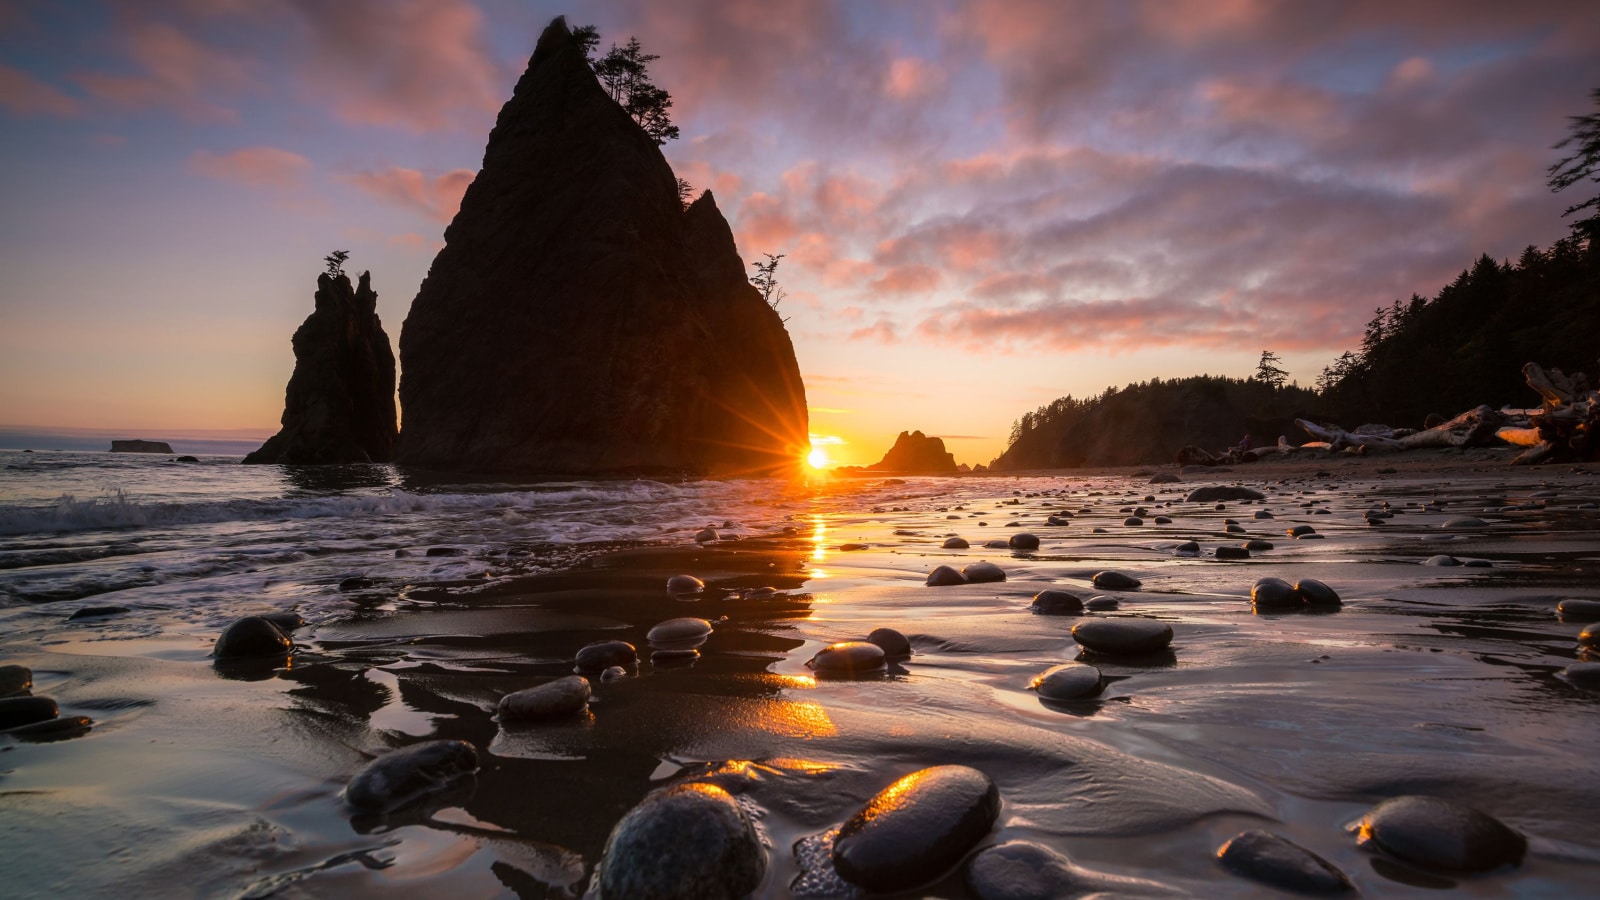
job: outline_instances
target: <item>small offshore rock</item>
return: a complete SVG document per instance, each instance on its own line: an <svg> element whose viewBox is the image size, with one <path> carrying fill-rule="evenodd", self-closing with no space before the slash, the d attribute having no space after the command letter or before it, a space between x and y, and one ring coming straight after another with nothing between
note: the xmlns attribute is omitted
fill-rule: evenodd
<svg viewBox="0 0 1600 900"><path fill-rule="evenodd" d="M678 596L698 594L704 591L705 585L701 580L693 576L681 574L672 576L667 581L667 594Z"/></svg>
<svg viewBox="0 0 1600 900"><path fill-rule="evenodd" d="M966 870L966 883L972 894L980 900L1041 900L1045 898L1121 898L1182 896L1181 892L1156 882L1098 872L1079 866L1066 857L1042 845L1020 840L1013 840L986 848L974 855Z"/></svg>
<svg viewBox="0 0 1600 900"><path fill-rule="evenodd" d="M1557 611L1563 620L1577 622L1600 621L1600 601L1587 599L1569 598L1558 602Z"/></svg>
<svg viewBox="0 0 1600 900"><path fill-rule="evenodd" d="M58 705L52 698L40 696L20 696L0 699L0 730L23 726L56 718L59 713Z"/></svg>
<svg viewBox="0 0 1600 900"><path fill-rule="evenodd" d="M871 674L884 670L886 666L886 654L883 648L874 643L866 641L847 641L831 644L820 651L805 664L819 675L850 676Z"/></svg>
<svg viewBox="0 0 1600 900"><path fill-rule="evenodd" d="M1313 606L1341 606L1341 599L1337 592L1321 581L1307 578L1298 580L1295 585L1295 590L1306 604Z"/></svg>
<svg viewBox="0 0 1600 900"><path fill-rule="evenodd" d="M68 616L68 621L72 621L90 618L96 618L122 614L130 611L128 607L118 606L86 606L78 609Z"/></svg>
<svg viewBox="0 0 1600 900"><path fill-rule="evenodd" d="M1102 571L1094 574L1091 580L1092 584L1096 589L1105 590L1119 590L1130 591L1137 590L1143 583L1139 580L1118 571Z"/></svg>
<svg viewBox="0 0 1600 900"><path fill-rule="evenodd" d="M887 659L902 659L909 658L913 652L909 639L899 631L886 627L878 627L868 634L866 640L880 648Z"/></svg>
<svg viewBox="0 0 1600 900"><path fill-rule="evenodd" d="M932 881L950 868L988 834L999 814L1000 799L997 787L984 773L966 766L944 765L921 770L903 777L872 798L842 826L833 846L833 861L837 873L847 881L871 891L886 893L907 890Z"/></svg>
<svg viewBox="0 0 1600 900"><path fill-rule="evenodd" d="M1066 591L1055 589L1047 589L1036 594L1033 598L1030 608L1037 615L1075 615L1084 611L1084 604L1081 598Z"/></svg>
<svg viewBox="0 0 1600 900"><path fill-rule="evenodd" d="M967 565L963 568L961 573L968 583L981 583L1002 582L1006 580L1005 572L998 565L985 561L981 561Z"/></svg>
<svg viewBox="0 0 1600 900"><path fill-rule="evenodd" d="M1143 655L1157 653L1168 648L1173 638L1173 632L1169 624L1151 619L1130 617L1095 619L1079 623L1072 628L1072 636L1085 649L1107 655Z"/></svg>
<svg viewBox="0 0 1600 900"><path fill-rule="evenodd" d="M942 549L967 549L971 546L968 541L959 537L950 537L945 540L942 545Z"/></svg>
<svg viewBox="0 0 1600 900"><path fill-rule="evenodd" d="M1274 549L1274 543L1261 539L1252 539L1244 543L1243 548L1252 552L1269 551Z"/></svg>
<svg viewBox="0 0 1600 900"><path fill-rule="evenodd" d="M1097 696L1103 688L1101 673L1096 667L1084 663L1070 662L1052 667L1033 679L1029 686L1045 699L1061 701L1074 700Z"/></svg>
<svg viewBox="0 0 1600 900"><path fill-rule="evenodd" d="M1219 847L1218 856L1223 866L1234 873L1287 891L1311 894L1334 894L1352 890L1352 885L1343 872L1316 854L1278 835L1262 830L1248 830L1237 835Z"/></svg>
<svg viewBox="0 0 1600 900"><path fill-rule="evenodd" d="M633 644L616 640L610 640L590 643L579 650L575 659L575 669L580 672L600 672L612 666L631 667L637 663L637 651Z"/></svg>
<svg viewBox="0 0 1600 900"><path fill-rule="evenodd" d="M961 573L948 565L940 565L930 572L925 582L927 586L947 586L958 585L968 583Z"/></svg>
<svg viewBox="0 0 1600 900"><path fill-rule="evenodd" d="M31 689L33 682L31 669L20 665L5 665L0 667L0 698L21 694Z"/></svg>
<svg viewBox="0 0 1600 900"><path fill-rule="evenodd" d="M1286 532L1290 537L1299 538L1316 533L1316 531L1310 524L1303 524L1290 527Z"/></svg>
<svg viewBox="0 0 1600 900"><path fill-rule="evenodd" d="M1246 548L1242 547L1220 546L1215 549L1214 554L1215 558L1221 560L1238 560L1250 558L1250 551Z"/></svg>
<svg viewBox="0 0 1600 900"><path fill-rule="evenodd" d="M1116 598L1108 596L1095 596L1086 601L1085 605L1088 610L1093 611L1109 611L1119 609L1119 602Z"/></svg>
<svg viewBox="0 0 1600 900"><path fill-rule="evenodd" d="M1600 691L1600 663L1594 662L1579 662L1567 666L1563 674L1567 681L1575 686L1589 690Z"/></svg>
<svg viewBox="0 0 1600 900"><path fill-rule="evenodd" d="M1452 567L1460 565L1460 561L1451 556L1442 554L1430 557L1423 562L1423 565L1439 567Z"/></svg>
<svg viewBox="0 0 1600 900"><path fill-rule="evenodd" d="M220 633L215 643L212 655L219 659L234 659L282 655L290 652L294 645L278 626L264 616L247 616L235 620Z"/></svg>
<svg viewBox="0 0 1600 900"><path fill-rule="evenodd" d="M1527 842L1523 836L1495 818L1478 810L1443 799L1423 796L1403 796L1383 801L1366 814L1360 823L1360 838L1363 843L1369 842L1399 859L1427 868L1459 872L1481 872L1520 862L1526 850Z"/></svg>
<svg viewBox="0 0 1600 900"><path fill-rule="evenodd" d="M498 713L502 720L533 720L569 715L586 709L592 692L589 681L580 675L571 675L534 687L514 692L503 696L498 705Z"/></svg>
<svg viewBox="0 0 1600 900"><path fill-rule="evenodd" d="M734 900L745 897L759 887L766 870L766 858L759 836L743 807L723 788L708 783L686 783L648 795L616 824L607 840L597 874L600 896L614 900Z"/></svg>
<svg viewBox="0 0 1600 900"><path fill-rule="evenodd" d="M1040 545L1040 539L1032 533L1020 532L1009 537L1008 545L1011 549L1029 551L1038 549Z"/></svg>
<svg viewBox="0 0 1600 900"><path fill-rule="evenodd" d="M682 617L665 620L652 627L646 637L653 644L668 644L693 641L707 637L713 630L710 622L702 618L690 617Z"/></svg>
<svg viewBox="0 0 1600 900"><path fill-rule="evenodd" d="M1265 609L1278 609L1302 606L1304 602L1293 586L1283 579L1268 576L1257 581L1251 589L1251 601L1255 607Z"/></svg>
<svg viewBox="0 0 1600 900"><path fill-rule="evenodd" d="M1239 486L1210 485L1198 488L1190 492L1187 498L1187 502L1207 502L1237 500L1265 500L1265 495L1257 491Z"/></svg>
<svg viewBox="0 0 1600 900"><path fill-rule="evenodd" d="M345 801L354 808L366 812L389 812L429 793L440 790L460 778L476 772L479 766L477 751L471 743L459 740L432 740L397 749L372 760L351 779L345 790Z"/></svg>

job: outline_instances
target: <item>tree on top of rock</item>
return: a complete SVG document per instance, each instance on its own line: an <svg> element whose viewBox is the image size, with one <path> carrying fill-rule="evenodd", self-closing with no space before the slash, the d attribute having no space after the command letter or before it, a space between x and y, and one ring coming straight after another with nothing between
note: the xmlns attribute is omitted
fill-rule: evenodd
<svg viewBox="0 0 1600 900"><path fill-rule="evenodd" d="M643 53L640 43L632 36L623 48L612 43L607 55L595 60L594 53L600 39L596 26L590 25L574 29L573 36L602 86L612 98L628 112L658 145L680 137L679 128L671 122L670 112L673 102L668 92L652 83L649 78L648 67L659 55Z"/></svg>

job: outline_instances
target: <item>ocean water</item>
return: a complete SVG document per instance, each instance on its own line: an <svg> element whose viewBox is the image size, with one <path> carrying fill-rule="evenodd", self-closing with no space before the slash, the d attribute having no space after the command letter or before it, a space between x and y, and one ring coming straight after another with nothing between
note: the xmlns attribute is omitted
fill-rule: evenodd
<svg viewBox="0 0 1600 900"><path fill-rule="evenodd" d="M829 835L878 791L920 768L958 763L984 771L1001 793L1000 817L982 844L1028 840L1074 860L1086 885L1125 890L1139 878L1177 896L1277 897L1282 892L1222 868L1216 848L1244 829L1265 829L1310 849L1343 871L1363 896L1578 897L1600 880L1600 694L1569 679L1566 667L1594 656L1555 607L1564 598L1600 599L1600 478L1595 471L1531 470L1454 456L1319 462L1184 477L1253 486L1263 501L1188 502L1193 483L1154 485L1137 472L852 481L448 483L380 466L297 469L105 454L0 453L0 663L31 667L35 691L94 727L62 741L0 741L0 895L22 897L586 897L612 827L651 791L676 782L712 782L733 793L755 822L767 860L755 897L861 897L828 866ZM1529 839L1521 864L1469 875L1414 865L1359 841L1353 825L1378 802L1405 794L1439 797L1490 812ZM340 791L371 757L432 737L471 741L482 763L476 778L386 816L354 815ZM570 674L578 648L601 639L634 643L641 658L620 680L596 681L589 711L560 721L519 724L494 715L501 695ZM239 614L299 611L293 654L242 669L211 659L216 634ZM881 627L902 631L915 651L909 660L859 679L824 679L806 664L822 648ZM1070 635L1075 623L1119 615L1164 621L1176 634L1170 653L1132 659L1086 654ZM1263 577L1322 580L1344 599L1334 611L1258 612L1249 601L1252 583ZM1029 689L1041 671L1072 659L1099 666L1106 688L1090 702L1052 703ZM658 622L690 615L713 625L697 656L652 657L648 631ZM1063 617L1032 614L1031 596L1047 588L1116 599L1118 610ZM973 898L960 854L931 865L913 896ZM995 562L1005 582L926 587L931 568ZM1110 569L1142 580L1138 590L1098 591L1092 577ZM1274 544L1234 563L1213 553L1252 538ZM701 577L702 595L669 596L668 577ZM1038 550L1010 550L1006 538L1024 531L1040 537ZM72 621L73 611L98 605L127 611Z"/></svg>

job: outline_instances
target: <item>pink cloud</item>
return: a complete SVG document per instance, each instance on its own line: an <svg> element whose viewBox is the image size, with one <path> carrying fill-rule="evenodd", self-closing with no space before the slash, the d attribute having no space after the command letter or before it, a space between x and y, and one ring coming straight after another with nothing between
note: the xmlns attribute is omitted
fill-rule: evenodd
<svg viewBox="0 0 1600 900"><path fill-rule="evenodd" d="M238 121L237 111L214 102L212 96L230 93L253 85L254 62L236 53L205 46L166 23L144 23L128 26L122 40L128 55L140 70L132 74L112 74L100 71L80 71L71 76L94 98L123 110L165 109L195 121Z"/></svg>
<svg viewBox="0 0 1600 900"><path fill-rule="evenodd" d="M852 331L847 338L852 341L871 341L882 344L890 345L899 343L899 338L894 325L887 320L879 319L873 325ZM819 379L808 379L814 381Z"/></svg>
<svg viewBox="0 0 1600 900"><path fill-rule="evenodd" d="M881 294L920 294L932 292L940 285L943 277L938 269L924 265L908 265L890 269L868 286L871 291Z"/></svg>
<svg viewBox="0 0 1600 900"><path fill-rule="evenodd" d="M302 186L311 164L307 158L287 150L264 146L246 148L219 154L204 150L196 151L189 159L190 168L207 177L258 188L291 189Z"/></svg>
<svg viewBox="0 0 1600 900"><path fill-rule="evenodd" d="M0 106L17 116L46 115L65 118L76 116L82 111L78 100L20 70L0 64Z"/></svg>
<svg viewBox="0 0 1600 900"><path fill-rule="evenodd" d="M343 176L344 180L374 196L391 203L420 212L435 221L447 223L453 219L460 206L463 195L477 175L476 170L464 169L453 170L432 177L417 169L393 166L379 171L365 171Z"/></svg>
<svg viewBox="0 0 1600 900"><path fill-rule="evenodd" d="M892 99L902 101L918 98L926 95L942 86L944 74L938 67L924 60L910 57L902 57L891 61L885 76L884 91Z"/></svg>

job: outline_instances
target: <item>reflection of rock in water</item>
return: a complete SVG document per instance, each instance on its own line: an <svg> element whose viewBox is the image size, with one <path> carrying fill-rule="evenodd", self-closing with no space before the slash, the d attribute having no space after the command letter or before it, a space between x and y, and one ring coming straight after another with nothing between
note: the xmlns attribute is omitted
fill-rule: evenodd
<svg viewBox="0 0 1600 900"><path fill-rule="evenodd" d="M282 471L286 481L296 489L305 493L319 496L369 488L384 488L392 486L395 481L394 469L386 465L352 464L348 465L307 466L292 465L283 467Z"/></svg>

